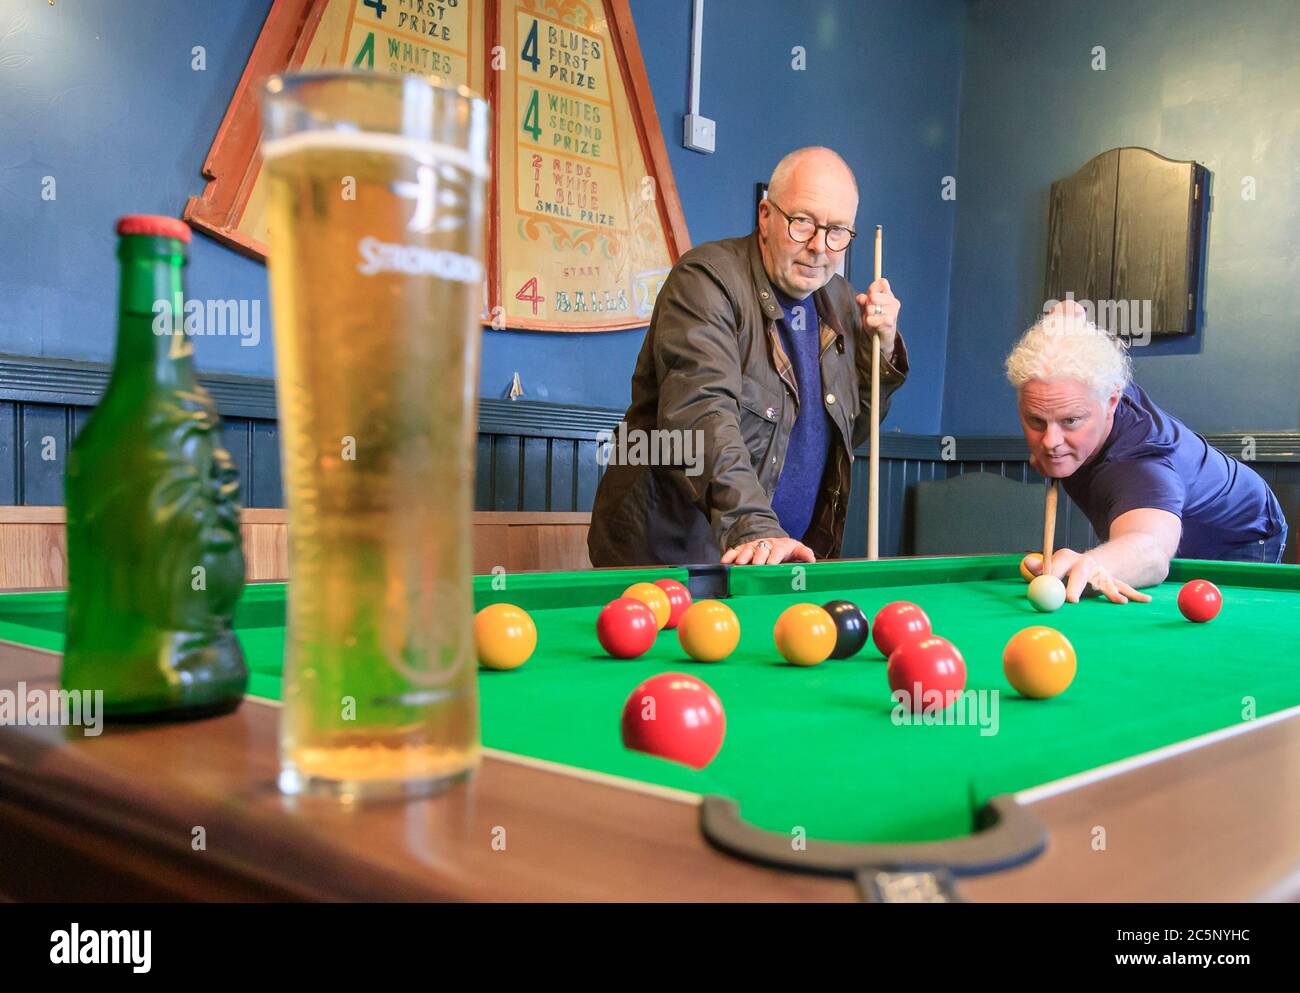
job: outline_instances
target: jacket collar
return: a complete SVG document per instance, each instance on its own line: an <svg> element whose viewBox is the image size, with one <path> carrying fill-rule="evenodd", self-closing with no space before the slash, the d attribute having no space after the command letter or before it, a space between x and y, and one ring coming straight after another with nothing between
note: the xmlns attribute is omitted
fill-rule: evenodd
<svg viewBox="0 0 1300 993"><path fill-rule="evenodd" d="M832 276L832 280L816 292L815 296L819 315L823 315L821 319L832 328L838 338L843 339L846 331L842 325L840 315L832 299L830 291L836 279L840 279L840 276Z"/></svg>
<svg viewBox="0 0 1300 993"><path fill-rule="evenodd" d="M749 240L749 254L752 277L760 308L768 319L775 321L781 319L782 311L764 266L759 241L760 233L756 227Z"/></svg>

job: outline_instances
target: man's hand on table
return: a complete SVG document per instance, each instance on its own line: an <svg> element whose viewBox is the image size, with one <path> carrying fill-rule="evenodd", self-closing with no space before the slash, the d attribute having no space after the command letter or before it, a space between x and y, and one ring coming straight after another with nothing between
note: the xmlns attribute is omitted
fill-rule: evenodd
<svg viewBox="0 0 1300 993"><path fill-rule="evenodd" d="M1071 603L1078 603L1086 588L1105 597L1112 603L1126 603L1132 601L1145 603L1151 601L1151 596L1141 592L1111 575L1109 571L1092 555L1067 549L1059 549L1053 555L1051 573L1066 584L1066 600Z"/></svg>
<svg viewBox="0 0 1300 993"><path fill-rule="evenodd" d="M732 565L751 565L777 564L787 561L816 562L815 555L811 549L797 540L786 537L759 538L734 547L724 553L721 559L721 564Z"/></svg>

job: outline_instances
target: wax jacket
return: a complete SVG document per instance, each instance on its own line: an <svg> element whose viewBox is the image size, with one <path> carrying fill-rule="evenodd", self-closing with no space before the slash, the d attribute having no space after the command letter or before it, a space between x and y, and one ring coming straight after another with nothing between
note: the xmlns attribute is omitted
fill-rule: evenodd
<svg viewBox="0 0 1300 993"><path fill-rule="evenodd" d="M814 296L820 321L822 395L803 396L776 326L783 314L761 258L757 231L748 236L701 244L682 256L661 288L632 378L632 401L614 437L598 454L609 463L597 489L588 541L591 560L596 566L715 563L725 549L762 537L786 536L771 506L800 403L822 402L835 428L810 527L802 539L820 559L840 555L849 494L853 449L869 439L871 341L849 282L837 275ZM900 334L891 361L881 361L881 418L909 370L906 350Z"/></svg>

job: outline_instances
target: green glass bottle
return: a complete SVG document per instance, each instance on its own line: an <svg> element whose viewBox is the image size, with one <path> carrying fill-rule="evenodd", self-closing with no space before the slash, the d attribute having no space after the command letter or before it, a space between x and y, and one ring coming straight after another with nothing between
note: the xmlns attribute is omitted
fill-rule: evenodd
<svg viewBox="0 0 1300 993"><path fill-rule="evenodd" d="M67 514L68 614L62 685L67 690L103 691L103 712L108 719L161 720L208 716L235 709L245 690L249 674L231 620L244 584L238 479L230 454L221 446L220 422L215 404L194 373L191 342L183 333L183 282L190 228L174 218L134 215L119 221L120 300L115 364L105 395L79 434L69 456L65 482Z"/></svg>

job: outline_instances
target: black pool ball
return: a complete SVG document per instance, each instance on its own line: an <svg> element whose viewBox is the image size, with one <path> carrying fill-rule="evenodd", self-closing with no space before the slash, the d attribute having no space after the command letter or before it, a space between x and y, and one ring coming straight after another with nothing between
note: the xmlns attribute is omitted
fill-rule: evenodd
<svg viewBox="0 0 1300 993"><path fill-rule="evenodd" d="M822 608L829 613L835 624L837 634L835 647L831 654L831 659L846 659L855 655L864 647L869 635L869 623L865 614L856 604L846 600L833 600L824 604Z"/></svg>

